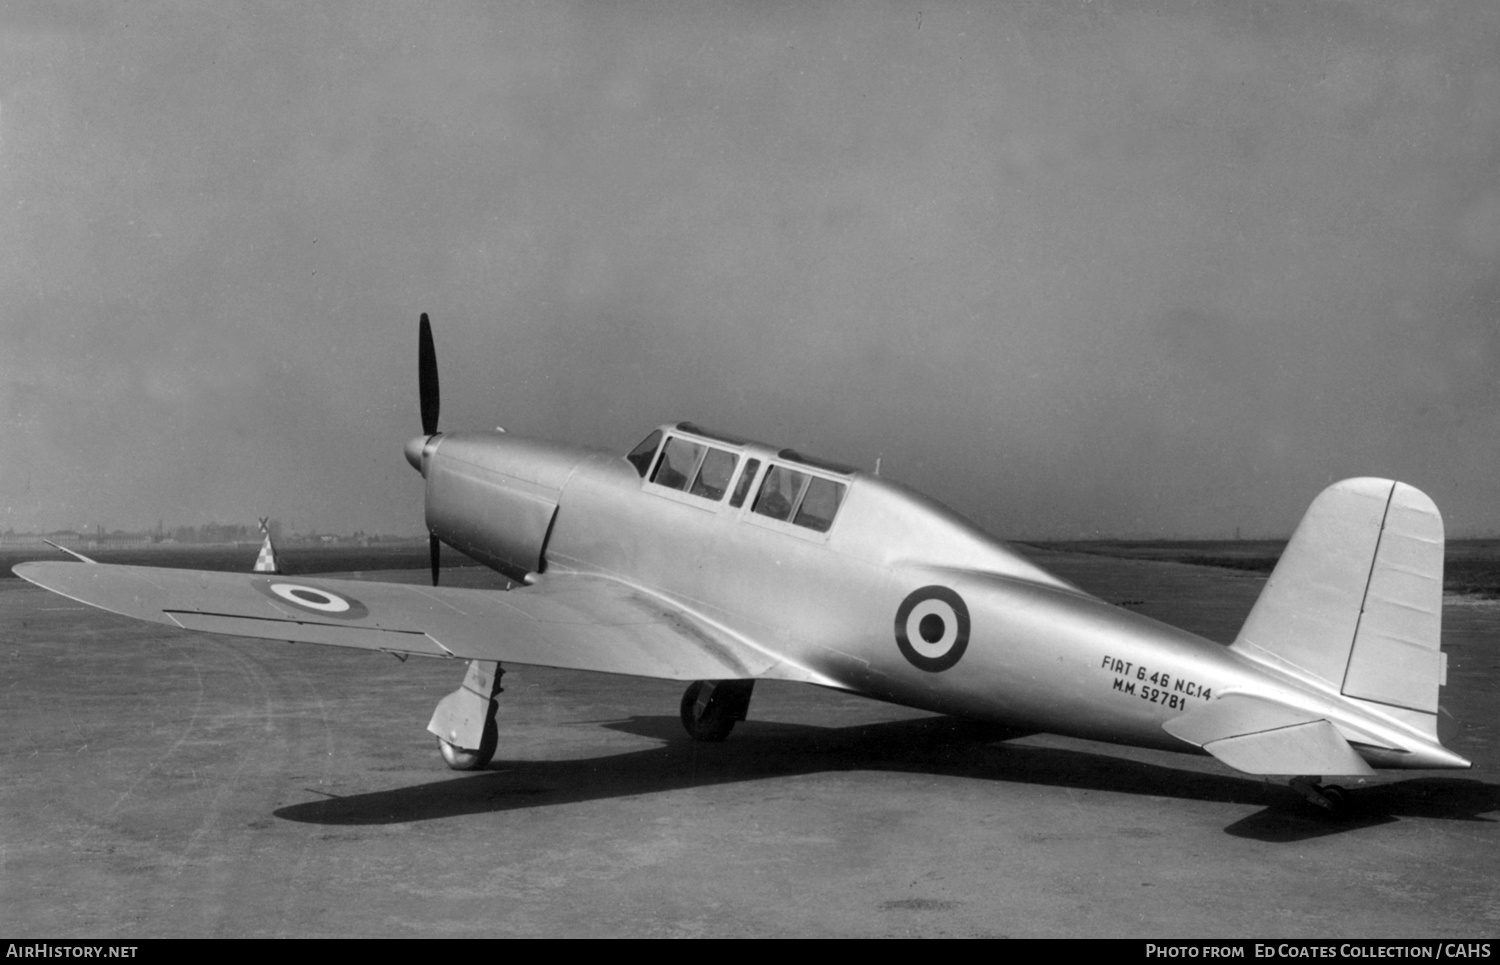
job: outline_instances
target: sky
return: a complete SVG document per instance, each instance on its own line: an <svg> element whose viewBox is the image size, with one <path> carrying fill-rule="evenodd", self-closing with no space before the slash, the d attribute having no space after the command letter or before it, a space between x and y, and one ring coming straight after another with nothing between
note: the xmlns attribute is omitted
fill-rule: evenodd
<svg viewBox="0 0 1500 965"><path fill-rule="evenodd" d="M1191 2L570 4L6 3L0 21L0 532L282 520L290 531L422 533L422 484L401 449L418 432L416 318L432 314L442 375L442 429L492 428L626 452L656 424L681 419L881 471L943 501L1002 538L1286 536L1322 486L1358 474L1400 478L1434 497L1453 536L1500 534L1500 6L1485 2Z"/></svg>

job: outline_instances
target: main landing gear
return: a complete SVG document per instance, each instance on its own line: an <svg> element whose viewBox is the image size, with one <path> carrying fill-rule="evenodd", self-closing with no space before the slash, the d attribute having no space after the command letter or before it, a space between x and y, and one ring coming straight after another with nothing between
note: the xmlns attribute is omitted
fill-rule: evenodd
<svg viewBox="0 0 1500 965"><path fill-rule="evenodd" d="M1352 802L1349 792L1343 787L1336 785L1320 785L1318 776L1293 777L1288 784L1311 803L1337 818L1348 817L1352 812Z"/></svg>
<svg viewBox="0 0 1500 965"><path fill-rule="evenodd" d="M462 685L439 703L427 728L437 737L439 751L446 764L454 770L474 770L484 768L492 759L498 744L498 731L495 716L504 672L497 662L476 660L470 662ZM681 720L689 735L700 741L724 741L736 723L746 718L754 684L753 680L696 681L687 688L680 705Z"/></svg>
<svg viewBox="0 0 1500 965"><path fill-rule="evenodd" d="M695 740L716 742L726 740L736 722L746 719L754 684L754 680L722 680L718 681L696 681L687 688L680 705L681 720L688 734Z"/></svg>
<svg viewBox="0 0 1500 965"><path fill-rule="evenodd" d="M499 684L504 672L496 661L470 661L462 686L439 702L427 729L437 736L440 754L447 765L454 770L473 770L485 767L492 759L498 743L498 731L495 716L498 706L497 696L504 690Z"/></svg>

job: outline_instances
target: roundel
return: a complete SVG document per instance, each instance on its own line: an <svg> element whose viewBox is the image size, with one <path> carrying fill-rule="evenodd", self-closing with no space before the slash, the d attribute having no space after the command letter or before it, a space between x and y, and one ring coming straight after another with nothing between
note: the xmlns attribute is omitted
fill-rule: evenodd
<svg viewBox="0 0 1500 965"><path fill-rule="evenodd" d="M944 671L955 665L963 655L969 642L970 620L966 604L956 592L946 586L932 585L915 590L906 597L898 608L895 619L895 634L898 647L907 660L919 669L930 672Z"/></svg>
<svg viewBox="0 0 1500 965"><path fill-rule="evenodd" d="M264 593L279 601L287 603L309 612L344 619L357 619L368 615L368 609L354 598L324 589L304 584L276 581L257 581L257 587Z"/></svg>

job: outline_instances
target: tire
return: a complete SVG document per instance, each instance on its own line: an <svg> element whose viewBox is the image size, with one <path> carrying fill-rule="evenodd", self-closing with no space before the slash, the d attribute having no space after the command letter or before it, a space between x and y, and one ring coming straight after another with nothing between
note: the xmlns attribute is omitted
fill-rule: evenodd
<svg viewBox="0 0 1500 965"><path fill-rule="evenodd" d="M720 742L726 739L734 728L736 718L718 692L710 692L704 705L700 710L699 703L704 691L710 684L704 681L697 681L690 685L685 692L680 705L681 720L686 731L694 740L709 742Z"/></svg>
<svg viewBox="0 0 1500 965"><path fill-rule="evenodd" d="M453 770L464 771L482 769L490 763L497 748L498 740L498 727L492 712L486 723L479 748L473 749L460 748L441 738L438 738L439 751L445 763Z"/></svg>
<svg viewBox="0 0 1500 965"><path fill-rule="evenodd" d="M1322 788L1322 793L1329 803L1329 813L1336 818L1347 818L1353 813L1353 801L1348 791L1343 787L1336 785L1329 785Z"/></svg>

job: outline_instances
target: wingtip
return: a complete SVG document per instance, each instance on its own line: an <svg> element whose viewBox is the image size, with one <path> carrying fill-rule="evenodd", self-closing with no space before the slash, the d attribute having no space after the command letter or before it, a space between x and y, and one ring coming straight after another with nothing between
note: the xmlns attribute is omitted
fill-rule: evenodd
<svg viewBox="0 0 1500 965"><path fill-rule="evenodd" d="M44 586L40 578L40 574L46 567L60 565L63 561L27 561L15 565L10 569L14 575L30 583L40 586Z"/></svg>
<svg viewBox="0 0 1500 965"><path fill-rule="evenodd" d="M14 575L26 581L50 590L52 588L45 579L49 572L56 574L65 572L72 573L81 572L76 568L85 565L100 565L71 560L42 560L22 562L14 565L11 570Z"/></svg>

